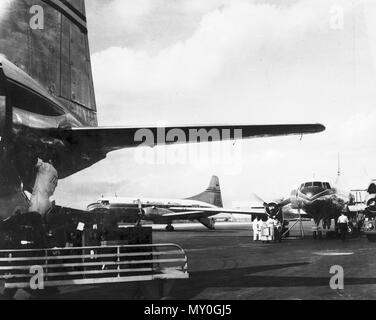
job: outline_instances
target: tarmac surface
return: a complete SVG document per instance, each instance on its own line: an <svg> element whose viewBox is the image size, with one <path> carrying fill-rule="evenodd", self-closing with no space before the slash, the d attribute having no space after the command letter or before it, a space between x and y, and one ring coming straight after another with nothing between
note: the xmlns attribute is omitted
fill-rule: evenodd
<svg viewBox="0 0 376 320"><path fill-rule="evenodd" d="M184 299L200 300L204 299L213 300L262 300L301 299L305 300L328 299L376 299L376 243L371 243L363 236L343 242L339 239L330 239L316 240L312 238L311 223L305 223L306 237L302 240L285 240L281 243L271 243L253 242L250 223L217 223L217 230L211 231L197 225L175 225L175 232L164 232L164 226L154 227L153 235L154 243L176 243L183 247L187 254L190 279L176 281L168 296L163 298L178 300ZM121 284L107 287L64 288L57 294L53 294L40 298L47 299L120 299L131 300L151 297L140 294L135 284ZM344 269L344 290L334 290L330 288L330 268L337 265ZM20 290L15 297L19 299L31 299Z"/></svg>

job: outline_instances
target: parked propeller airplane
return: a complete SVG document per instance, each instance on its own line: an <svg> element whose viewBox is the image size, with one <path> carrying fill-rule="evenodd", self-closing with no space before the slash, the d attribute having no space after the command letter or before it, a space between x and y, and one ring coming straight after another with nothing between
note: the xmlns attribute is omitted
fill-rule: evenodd
<svg viewBox="0 0 376 320"><path fill-rule="evenodd" d="M318 227L321 221L323 221L323 226L330 228L331 219L335 219L335 223L337 224L337 220L341 213L345 212L349 213L348 205L354 203L354 198L350 191L349 192L343 191L343 189L340 185L340 170L338 170L338 175L335 183L332 184L324 180L322 181L316 180L302 183L298 189L292 190L289 198L273 201L268 203L262 200L261 198L254 194L255 198L262 203L268 215L285 219L293 219L301 216L305 218L313 218ZM251 209L260 209L260 207L254 207Z"/></svg>
<svg viewBox="0 0 376 320"><path fill-rule="evenodd" d="M142 220L146 221L150 221L156 224L167 224L166 230L171 231L175 230L171 223L181 220L198 221L206 227L211 230L215 229L215 221L214 217L218 214L222 213L237 214L260 215L259 211L228 209L223 208L222 196L218 177L213 176L208 188L203 192L195 196L185 199L158 199L129 197L125 198L121 197L103 197L95 203L88 206L88 212L102 211L106 211L115 215L117 214L123 216L123 222L130 223L138 223Z"/></svg>
<svg viewBox="0 0 376 320"><path fill-rule="evenodd" d="M272 125L196 125L165 128L167 139L158 139L159 127L98 127L97 113L91 67L87 25L84 0L8 0L1 3L0 11L0 178L2 182L0 188L0 198L1 218L4 219L12 215L16 207L23 207L27 212L30 204L24 192L33 192L36 176L36 165L39 159L46 163L51 163L57 171L59 179L67 177L89 167L105 158L108 153L119 149L141 146L153 147L160 144L187 143L172 135L177 129L189 138L192 133L195 138L187 142L215 141L298 134L318 133L326 129L320 124ZM43 28L33 28L31 22L36 12L43 15ZM141 129L150 133L153 139L147 139L150 135L140 135ZM210 136L211 130L218 130L219 134ZM36 5L38 10L30 11ZM203 139L201 133L207 138Z"/></svg>

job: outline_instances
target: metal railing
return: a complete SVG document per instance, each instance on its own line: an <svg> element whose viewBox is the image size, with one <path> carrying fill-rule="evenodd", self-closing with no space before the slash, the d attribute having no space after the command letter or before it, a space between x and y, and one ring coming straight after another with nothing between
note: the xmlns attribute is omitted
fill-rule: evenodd
<svg viewBox="0 0 376 320"><path fill-rule="evenodd" d="M36 275L35 270L42 271L43 286L47 287L115 283L139 281L150 281L160 279L185 279L189 278L187 263L187 256L182 248L174 244L158 244L154 245L130 245L72 248L62 248L38 250L0 250L0 278L6 289L22 289L29 288L32 277Z"/></svg>

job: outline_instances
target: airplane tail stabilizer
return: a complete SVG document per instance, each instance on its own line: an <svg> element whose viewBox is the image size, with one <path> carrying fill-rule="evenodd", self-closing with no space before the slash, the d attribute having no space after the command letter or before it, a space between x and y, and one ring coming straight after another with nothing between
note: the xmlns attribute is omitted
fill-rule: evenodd
<svg viewBox="0 0 376 320"><path fill-rule="evenodd" d="M223 206L221 191L220 186L219 179L217 176L213 176L209 185L209 186L204 192L190 198L187 199L190 200L195 200L204 202L222 208Z"/></svg>

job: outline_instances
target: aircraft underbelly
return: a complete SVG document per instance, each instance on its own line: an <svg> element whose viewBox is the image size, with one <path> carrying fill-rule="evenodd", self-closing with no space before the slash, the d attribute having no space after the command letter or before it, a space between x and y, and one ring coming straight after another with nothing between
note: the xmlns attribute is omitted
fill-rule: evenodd
<svg viewBox="0 0 376 320"><path fill-rule="evenodd" d="M341 212L345 209L345 203L340 199L333 197L331 198L319 199L309 202L304 205L304 211L310 215L314 217L329 218L334 218L339 216Z"/></svg>

